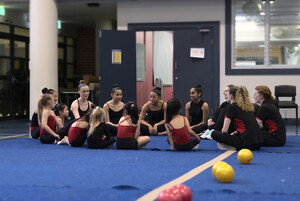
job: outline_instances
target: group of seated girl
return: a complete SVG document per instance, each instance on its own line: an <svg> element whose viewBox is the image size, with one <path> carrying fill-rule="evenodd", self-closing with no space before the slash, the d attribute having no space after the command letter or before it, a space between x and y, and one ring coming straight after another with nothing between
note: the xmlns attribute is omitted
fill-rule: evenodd
<svg viewBox="0 0 300 201"><path fill-rule="evenodd" d="M76 147L81 146L87 141L88 147L93 148L103 148L111 146L115 142L115 138L110 136L117 136L116 146L121 149L128 148L135 149L148 143L151 139L146 135L158 135L167 134L169 143L174 150L189 150L196 147L200 141L200 137L208 136L217 141L219 149L235 149L248 148L252 150L256 150L263 146L284 146L286 137L285 134L285 127L280 114L274 103L274 98L272 97L270 89L266 86L257 86L255 89L254 100L261 105L254 116L254 105L251 103L247 89L243 86L239 87L231 85L227 86L224 91L225 102L213 113L212 118L208 119L209 111L208 103L202 100L202 90L200 85L191 88L190 93L191 100L185 106L185 117L180 115L182 111L182 104L180 100L176 98L172 98L166 104L161 98L161 93L160 88L155 88L150 92L149 101L144 104L139 115L139 110L134 102L129 102L125 104L122 101L122 89L117 85L113 86L111 93L112 99L104 104L103 108L97 107L88 100L89 96L89 88L87 84L81 81L78 87L79 98L72 102L70 110L71 121L64 125L64 120L68 115L68 109L66 105L62 104L56 104L57 100L57 93L53 90L43 89L43 95L39 102L37 111L33 114L31 128L31 132L32 138L40 139L42 143L52 143L56 142L69 144Z"/></svg>

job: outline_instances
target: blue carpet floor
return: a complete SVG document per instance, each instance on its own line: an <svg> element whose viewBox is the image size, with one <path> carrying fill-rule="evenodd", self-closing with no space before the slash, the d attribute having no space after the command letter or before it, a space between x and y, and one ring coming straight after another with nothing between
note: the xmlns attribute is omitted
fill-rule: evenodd
<svg viewBox="0 0 300 201"><path fill-rule="evenodd" d="M216 157L224 152L217 149L216 142L202 140L198 150L187 152L171 152L165 136L154 136L146 148L138 150L118 150L114 149L92 150L85 147L76 148L67 146L45 145L34 139L17 139L0 142L0 200L99 200L103 201L122 200L135 200L152 190L180 176L202 164ZM300 136L288 136L286 147L264 147L254 153L254 159L250 165L243 165L238 162L235 153L225 160L235 169L235 176L232 182L227 184L220 183L213 178L210 168L185 183L193 190L193 200L257 200L300 200L300 194L299 190L300 182L299 166Z"/></svg>

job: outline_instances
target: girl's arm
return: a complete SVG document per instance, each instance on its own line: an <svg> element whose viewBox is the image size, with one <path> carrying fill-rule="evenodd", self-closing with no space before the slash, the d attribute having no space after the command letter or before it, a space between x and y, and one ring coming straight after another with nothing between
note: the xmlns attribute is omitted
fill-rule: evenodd
<svg viewBox="0 0 300 201"><path fill-rule="evenodd" d="M75 119L81 118L80 117L78 109L79 108L78 101L75 100L71 105L70 111L71 110L73 114Z"/></svg>
<svg viewBox="0 0 300 201"><path fill-rule="evenodd" d="M191 102L188 102L185 107L185 117L186 117L189 122L190 120L190 112L189 114L190 106Z"/></svg>
<svg viewBox="0 0 300 201"><path fill-rule="evenodd" d="M140 121L138 121L135 133L135 139L139 139L138 138L140 134Z"/></svg>
<svg viewBox="0 0 300 201"><path fill-rule="evenodd" d="M184 121L186 121L186 125L189 133L193 136L199 141L200 141L200 137L194 132L190 126L190 125L186 117L185 116Z"/></svg>
<svg viewBox="0 0 300 201"><path fill-rule="evenodd" d="M259 128L263 128L263 125L261 120L257 118L256 119L259 126Z"/></svg>
<svg viewBox="0 0 300 201"><path fill-rule="evenodd" d="M55 122L56 122L56 125L58 130L59 129L62 128L64 125L63 126L62 119L56 116L55 116ZM54 114L55 115L55 114Z"/></svg>
<svg viewBox="0 0 300 201"><path fill-rule="evenodd" d="M60 140L60 136L53 131L51 129L48 125L49 124L47 124L50 113L49 110L43 110L42 117L42 122L41 124L42 128L50 134L52 135L59 140Z"/></svg>
<svg viewBox="0 0 300 201"><path fill-rule="evenodd" d="M168 135L168 139L170 144L172 148L172 150L175 150L174 145L173 137L172 136L168 126L166 122L165 125L165 127Z"/></svg>
<svg viewBox="0 0 300 201"><path fill-rule="evenodd" d="M145 125L149 127L149 126L153 127L151 125L147 123L144 119L145 119L145 116L148 110L148 103L145 103L142 108L139 119L141 124Z"/></svg>
<svg viewBox="0 0 300 201"><path fill-rule="evenodd" d="M228 133L228 131L231 121L232 120L227 117L225 117L222 130L222 133Z"/></svg>
<svg viewBox="0 0 300 201"><path fill-rule="evenodd" d="M118 125L111 122L110 121L109 112L109 108L108 103L105 103L103 107L103 108L105 112L105 121L106 123L111 125L115 127L119 126Z"/></svg>

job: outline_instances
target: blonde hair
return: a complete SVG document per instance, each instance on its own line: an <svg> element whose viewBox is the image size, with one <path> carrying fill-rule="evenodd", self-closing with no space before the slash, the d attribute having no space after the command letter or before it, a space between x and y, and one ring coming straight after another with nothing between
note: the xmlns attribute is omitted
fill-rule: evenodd
<svg viewBox="0 0 300 201"><path fill-rule="evenodd" d="M88 136L92 135L96 127L96 125L97 123L102 121L104 117L105 113L103 109L100 107L98 106L94 108L91 114L89 122L90 123L90 127L88 132Z"/></svg>
<svg viewBox="0 0 300 201"><path fill-rule="evenodd" d="M45 94L39 99L38 104L38 113L40 122L42 122L42 116L43 108L49 104L48 102L53 99L53 96L50 94Z"/></svg>
<svg viewBox="0 0 300 201"><path fill-rule="evenodd" d="M249 93L245 86L241 86L241 88L240 86L236 93L236 97L237 105L244 111L248 112L252 112L254 111L254 107L250 100L249 95Z"/></svg>

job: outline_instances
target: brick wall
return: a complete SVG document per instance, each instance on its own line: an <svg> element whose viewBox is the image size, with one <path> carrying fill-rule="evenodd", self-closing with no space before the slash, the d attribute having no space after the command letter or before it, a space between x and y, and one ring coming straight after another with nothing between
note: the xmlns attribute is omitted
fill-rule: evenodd
<svg viewBox="0 0 300 201"><path fill-rule="evenodd" d="M77 53L76 57L77 61L76 74L87 75L95 75L96 64L95 53L95 31L94 27L79 27L77 33Z"/></svg>

